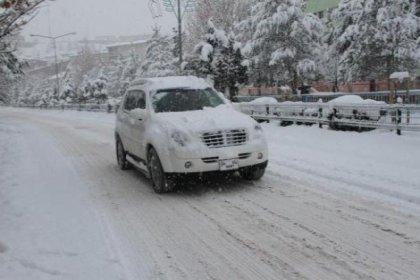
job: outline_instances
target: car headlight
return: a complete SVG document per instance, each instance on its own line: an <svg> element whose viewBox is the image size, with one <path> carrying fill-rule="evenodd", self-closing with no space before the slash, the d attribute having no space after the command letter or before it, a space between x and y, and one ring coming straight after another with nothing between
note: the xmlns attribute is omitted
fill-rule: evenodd
<svg viewBox="0 0 420 280"><path fill-rule="evenodd" d="M171 139L177 144L182 147L185 147L189 141L189 138L185 132L178 130L176 130L171 133Z"/></svg>

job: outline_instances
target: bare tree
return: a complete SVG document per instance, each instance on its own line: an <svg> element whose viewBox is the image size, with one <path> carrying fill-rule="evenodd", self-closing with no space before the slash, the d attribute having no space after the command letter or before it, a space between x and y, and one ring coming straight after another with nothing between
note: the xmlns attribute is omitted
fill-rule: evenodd
<svg viewBox="0 0 420 280"><path fill-rule="evenodd" d="M72 73L76 88L79 88L83 81L86 74L96 66L97 66L100 61L97 52L96 54L89 45L87 39L85 39L81 47L77 56L72 63L74 66L73 73Z"/></svg>
<svg viewBox="0 0 420 280"><path fill-rule="evenodd" d="M30 21L35 14L36 9L46 0L0 0L0 99L4 102L10 101L9 97L10 83L22 74L22 66L20 62L14 54L14 49L11 45L11 38L17 34L21 27Z"/></svg>
<svg viewBox="0 0 420 280"><path fill-rule="evenodd" d="M201 39L202 34L205 34L207 30L207 22L211 19L213 23L221 29L229 33L229 32L233 31L235 23L242 20L249 7L250 0L196 0L195 8L193 13L189 15L186 25L187 25L187 30L189 34L188 38L187 47L194 47Z"/></svg>
<svg viewBox="0 0 420 280"><path fill-rule="evenodd" d="M7 36L14 34L17 31L30 20L39 5L46 0L0 0L0 41Z"/></svg>

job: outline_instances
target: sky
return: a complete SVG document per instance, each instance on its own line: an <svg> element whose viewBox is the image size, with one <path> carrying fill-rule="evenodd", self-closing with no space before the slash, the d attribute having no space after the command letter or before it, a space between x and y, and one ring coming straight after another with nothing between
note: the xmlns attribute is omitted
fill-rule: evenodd
<svg viewBox="0 0 420 280"><path fill-rule="evenodd" d="M124 35L151 34L154 23L158 23L162 28L162 33L169 33L176 24L175 16L173 14L163 11L163 17L156 21L153 20L148 4L149 0L60 0L47 1L38 12L37 16L24 28L23 35L36 34L55 36L71 32L77 32L76 39L92 39L96 36L113 35L119 36Z"/></svg>

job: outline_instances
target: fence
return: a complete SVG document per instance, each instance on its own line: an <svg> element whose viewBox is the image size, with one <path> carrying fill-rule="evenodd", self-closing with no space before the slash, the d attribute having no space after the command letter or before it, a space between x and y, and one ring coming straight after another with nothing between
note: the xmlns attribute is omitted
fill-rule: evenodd
<svg viewBox="0 0 420 280"><path fill-rule="evenodd" d="M394 105L380 104L376 105L356 104L346 104L310 103L299 103L275 104L265 105L261 104L239 103L239 110L259 121L266 121L275 120L280 121L282 125L298 124L309 125L317 124L321 127L327 125L334 129L349 129L361 131L369 129L375 129L379 128L396 130L399 135L403 131L416 131L420 132L420 105ZM73 105L37 106L20 106L27 108L35 108L49 110L69 110L116 113L120 105L111 105L107 104L101 105L75 104Z"/></svg>
<svg viewBox="0 0 420 280"><path fill-rule="evenodd" d="M272 95L262 94L262 96L237 96L235 101L240 102L248 102L263 96L275 97L278 101L291 101L295 102L299 101L306 102L316 102L321 99L326 102L339 97L351 94L352 95L356 95L361 97L364 99L372 99L378 101L382 101L390 104L390 93L386 91L380 92L371 92L349 93L319 93L296 95L288 96L286 99L285 96L279 95ZM412 90L408 93L400 90L395 93L395 98L399 97L403 99L405 104L420 104L420 90L416 89L417 90Z"/></svg>
<svg viewBox="0 0 420 280"><path fill-rule="evenodd" d="M282 125L299 124L310 125L317 124L321 127L327 124L331 129L356 130L360 131L380 128L396 130L399 135L403 131L420 131L420 105L381 105L351 104L343 105L320 103L274 104L270 105L239 103L239 110L249 115L259 121L266 121L275 120L280 121Z"/></svg>
<svg viewBox="0 0 420 280"><path fill-rule="evenodd" d="M101 104L68 104L64 105L43 105L39 106L33 105L19 105L16 107L25 108L39 109L50 110L69 110L78 111L99 112L115 113L119 110L119 105Z"/></svg>

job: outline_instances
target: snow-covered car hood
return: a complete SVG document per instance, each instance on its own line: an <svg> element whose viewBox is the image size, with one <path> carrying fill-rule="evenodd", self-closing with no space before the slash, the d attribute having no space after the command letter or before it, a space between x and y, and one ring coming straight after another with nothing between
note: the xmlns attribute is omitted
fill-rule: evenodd
<svg viewBox="0 0 420 280"><path fill-rule="evenodd" d="M246 115L235 110L228 106L220 106L216 108L204 108L204 110L183 112L163 113L155 114L155 120L165 127L179 130L194 134L203 132L219 130L240 129L253 129L256 123L253 119Z"/></svg>

